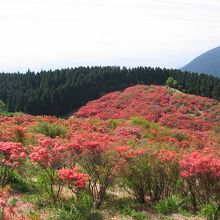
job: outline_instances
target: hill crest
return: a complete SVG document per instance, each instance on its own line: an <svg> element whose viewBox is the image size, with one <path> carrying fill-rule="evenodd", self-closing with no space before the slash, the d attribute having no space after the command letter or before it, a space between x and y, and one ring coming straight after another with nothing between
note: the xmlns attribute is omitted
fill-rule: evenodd
<svg viewBox="0 0 220 220"><path fill-rule="evenodd" d="M220 103L217 101L209 98L181 93L167 86L160 86L152 85L150 86L142 85L129 87L122 92L120 91L109 93L94 101L89 102L78 111L74 116L87 118L90 117L100 118L105 120L110 119L121 119L130 118L136 116L141 116L150 121L154 121L166 126L174 128L195 130L202 131L207 131L216 125L220 126Z"/></svg>

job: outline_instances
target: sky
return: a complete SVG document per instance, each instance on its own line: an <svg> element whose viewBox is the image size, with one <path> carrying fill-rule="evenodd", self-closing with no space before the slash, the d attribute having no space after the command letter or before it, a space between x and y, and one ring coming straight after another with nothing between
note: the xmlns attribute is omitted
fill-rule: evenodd
<svg viewBox="0 0 220 220"><path fill-rule="evenodd" d="M174 68L179 68L191 61L195 57L208 50L215 47L220 46L220 0L0 0L0 72L24 72L28 69L36 71L81 66L89 66L96 65L100 66L113 65L130 67L143 66Z"/></svg>

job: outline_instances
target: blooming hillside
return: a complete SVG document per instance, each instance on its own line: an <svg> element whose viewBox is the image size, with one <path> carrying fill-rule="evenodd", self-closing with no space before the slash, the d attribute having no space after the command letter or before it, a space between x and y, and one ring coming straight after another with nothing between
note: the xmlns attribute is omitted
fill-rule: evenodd
<svg viewBox="0 0 220 220"><path fill-rule="evenodd" d="M93 219L98 209L102 208L113 216L104 219L127 219L114 217L116 211L112 203L118 204L124 201L133 201L117 207L120 213L129 214L133 217L138 215L140 219L153 219L147 216L147 207L165 214L180 212L196 213L206 205L215 207L219 205L220 171L220 104L215 100L184 94L167 87L151 86L135 86L127 89L123 92L116 92L108 94L97 100L89 103L72 117L66 120L48 116L34 116L22 114L17 114L8 116L0 115L0 219L46 219L44 215L53 219ZM167 200L176 203L176 207L165 207ZM127 198L118 198L118 194L126 194ZM21 209L28 206L30 210ZM140 207L139 203L145 204ZM144 211L144 215L140 210Z"/></svg>
<svg viewBox="0 0 220 220"><path fill-rule="evenodd" d="M104 119L124 119L136 116L141 116L150 121L154 121L166 126L173 128L182 128L200 131L206 131L220 125L220 103L215 100L203 97L185 94L168 87L157 86L153 85L150 86L141 85L130 87L121 92L115 92L105 95L99 99L88 103L87 105L83 107L74 115L85 118L92 117Z"/></svg>

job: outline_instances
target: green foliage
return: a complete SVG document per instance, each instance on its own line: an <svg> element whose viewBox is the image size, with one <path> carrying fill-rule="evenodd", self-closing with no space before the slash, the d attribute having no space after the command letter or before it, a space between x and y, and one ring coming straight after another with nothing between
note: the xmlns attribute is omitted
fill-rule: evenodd
<svg viewBox="0 0 220 220"><path fill-rule="evenodd" d="M182 140L186 139L186 134L182 132L177 132L179 133L174 133L173 136L174 137L179 141L184 141Z"/></svg>
<svg viewBox="0 0 220 220"><path fill-rule="evenodd" d="M32 194L25 194L22 199L25 203L26 202L33 204L36 209L43 209L49 207L50 205L49 201L50 201L48 197L46 197L48 196L39 192L38 193Z"/></svg>
<svg viewBox="0 0 220 220"><path fill-rule="evenodd" d="M218 210L218 204L216 203L209 203L211 204L207 204L203 206L200 212L201 215L205 217L206 217L207 220L217 220L220 216L220 210Z"/></svg>
<svg viewBox="0 0 220 220"><path fill-rule="evenodd" d="M154 151L154 147L151 145L151 149L148 148L147 152L143 155L136 157L129 161L128 169L124 173L124 183L126 187L130 190L137 200L138 202L142 203L146 203L146 197L150 198L154 202L158 201L171 195L176 192L179 184L178 182L179 170L178 165L176 161L168 162L165 163L151 156ZM157 150L157 145L155 147Z"/></svg>
<svg viewBox="0 0 220 220"><path fill-rule="evenodd" d="M13 117L15 113L7 112L0 112L0 116L2 116Z"/></svg>
<svg viewBox="0 0 220 220"><path fill-rule="evenodd" d="M114 130L118 125L119 121L117 120L112 119L108 120L108 127L112 130Z"/></svg>
<svg viewBox="0 0 220 220"><path fill-rule="evenodd" d="M218 134L220 133L220 126L214 126L214 131L217 135Z"/></svg>
<svg viewBox="0 0 220 220"><path fill-rule="evenodd" d="M37 126L31 128L30 130L31 132L44 134L46 136L53 138L58 137L56 136L62 137L66 137L67 132L67 128L64 126L59 124L46 122L44 121L40 121Z"/></svg>
<svg viewBox="0 0 220 220"><path fill-rule="evenodd" d="M0 100L0 112L5 112L7 108L5 103L4 102Z"/></svg>
<svg viewBox="0 0 220 220"><path fill-rule="evenodd" d="M90 198L85 192L81 192L77 198L72 198L66 201L61 201L56 208L56 217L52 218L54 219L73 220L71 219L78 220L87 220L85 219L92 220L101 220L102 218L100 213L93 212L92 209L93 204Z"/></svg>
<svg viewBox="0 0 220 220"><path fill-rule="evenodd" d="M123 213L121 214L127 215L131 217L136 220L148 220L147 216L142 212L141 211L137 211L129 207L124 207L121 212Z"/></svg>
<svg viewBox="0 0 220 220"><path fill-rule="evenodd" d="M28 181L16 171L15 170L11 172L10 172L8 177L7 180L6 184L9 184L12 188L14 190L20 193L31 193L36 192L36 187L32 182Z"/></svg>
<svg viewBox="0 0 220 220"><path fill-rule="evenodd" d="M169 77L166 82L166 86L167 85L172 88L177 88L178 86L178 82L174 79L171 77Z"/></svg>
<svg viewBox="0 0 220 220"><path fill-rule="evenodd" d="M87 220L104 220L104 219L101 213L97 212L94 212L90 213L86 219Z"/></svg>
<svg viewBox="0 0 220 220"><path fill-rule="evenodd" d="M36 211L32 210L28 210L27 213L28 218L31 220L40 220L40 216L39 215Z"/></svg>
<svg viewBox="0 0 220 220"><path fill-rule="evenodd" d="M0 212L0 219L4 219L4 213L1 209Z"/></svg>
<svg viewBox="0 0 220 220"><path fill-rule="evenodd" d="M150 128L150 122L149 122L145 119L142 117L134 117L131 119L131 123L134 125L142 125L145 129Z"/></svg>
<svg viewBox="0 0 220 220"><path fill-rule="evenodd" d="M155 209L160 213L166 215L172 214L174 213L178 213L180 211L181 207L181 201L180 197L176 196L172 196L172 197L167 198L163 200L161 200L155 205Z"/></svg>

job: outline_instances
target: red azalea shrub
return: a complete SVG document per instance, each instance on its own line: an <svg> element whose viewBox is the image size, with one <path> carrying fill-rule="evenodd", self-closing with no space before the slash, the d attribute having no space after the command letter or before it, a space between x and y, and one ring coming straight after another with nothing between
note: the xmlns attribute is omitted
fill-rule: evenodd
<svg viewBox="0 0 220 220"><path fill-rule="evenodd" d="M187 184L188 189L187 189L190 193L192 204L194 211L197 211L200 205L204 204L204 202L209 202L213 197L218 201L219 197L220 177L220 160L216 158L210 153L210 149L205 149L201 151L195 151L188 155L183 156L183 159L179 163L181 170L181 175Z"/></svg>
<svg viewBox="0 0 220 220"><path fill-rule="evenodd" d="M196 152L193 152L189 155L185 155L181 161L180 162L180 166L183 170L180 175L187 178L188 177L199 175L208 175L211 177L220 177L220 160L213 157L213 155L208 154L202 154L202 153L198 151L194 151Z"/></svg>
<svg viewBox="0 0 220 220"><path fill-rule="evenodd" d="M73 143L74 142L73 146L79 148L80 155L79 162L81 167L87 172L90 177L89 182L89 191L92 198L95 204L96 208L100 208L101 205L106 193L106 190L115 183L116 179L120 176L125 163L125 161L121 158L119 153L115 150L116 138L108 134L104 134L95 132L85 133L77 134L74 139L72 136Z"/></svg>
<svg viewBox="0 0 220 220"><path fill-rule="evenodd" d="M116 147L116 151L119 152L122 157L127 160L134 158L140 155L143 155L146 151L146 149L134 149L128 145L126 146L120 146Z"/></svg>
<svg viewBox="0 0 220 220"><path fill-rule="evenodd" d="M158 201L161 199L167 198L178 191L178 187L177 183L179 179L179 169L178 165L179 157L175 150L171 150L167 149L167 144L160 146L159 145L160 149L155 150L151 151L151 155L149 155L150 161L149 165L150 173L150 183L151 189L150 197L153 202Z"/></svg>
<svg viewBox="0 0 220 220"><path fill-rule="evenodd" d="M175 112L168 114L167 114L163 116L163 117L159 119L159 123L162 125L164 125L173 128L186 129L198 131L206 131L211 129L212 125L210 122L208 122L201 118L193 117L193 116L189 114L173 113Z"/></svg>
<svg viewBox="0 0 220 220"><path fill-rule="evenodd" d="M152 150L153 146L148 146L146 152L142 151L142 153L131 158L128 162L128 167L126 171L123 175L125 184L133 193L135 197L139 202L144 203L146 202L146 198L150 198L151 202L156 202L164 198L168 197L177 190L176 185L179 176L178 159L177 154L173 151L163 149L155 151ZM122 150L120 147L120 153ZM125 151L125 148L122 149Z"/></svg>
<svg viewBox="0 0 220 220"><path fill-rule="evenodd" d="M32 162L44 168L57 169L61 167L63 162L62 160L64 159L63 154L65 150L65 148L63 144L62 143L61 139L57 138L58 139L46 138L44 140L40 141L40 143L36 146L32 146L32 151L29 156Z"/></svg>
<svg viewBox="0 0 220 220"><path fill-rule="evenodd" d="M63 120L50 116L33 116L24 114L16 115L16 113L13 117L1 116L0 119L0 140L6 142L20 142L24 144L26 144L25 142L27 138L31 135L30 130L31 127L36 126L36 122L42 121L51 123L62 124Z"/></svg>
<svg viewBox="0 0 220 220"><path fill-rule="evenodd" d="M128 137L133 137L139 139L141 138L141 129L137 127L122 126L118 126L115 130L116 135L118 135Z"/></svg>
<svg viewBox="0 0 220 220"><path fill-rule="evenodd" d="M57 170L63 168L65 164L65 150L66 148L62 145L62 141L59 139L45 138L44 140L40 142L38 146L32 146L32 151L29 156L33 164L39 166L41 169L40 173L44 178L44 184L45 188L50 196L53 200L54 204L59 198L61 193L62 188L62 184L59 180L57 173Z"/></svg>
<svg viewBox="0 0 220 220"><path fill-rule="evenodd" d="M70 189L71 189L73 193L77 193L80 189L83 189L86 185L88 181L89 177L87 174L81 173L79 171L78 166L77 168L76 166L71 169L62 169L58 171L59 178L67 184Z"/></svg>
<svg viewBox="0 0 220 220"><path fill-rule="evenodd" d="M3 185L5 184L10 170L15 169L17 169L24 161L26 157L26 151L20 143L6 142L0 142L0 164L1 166L0 171L0 175L1 185Z"/></svg>

